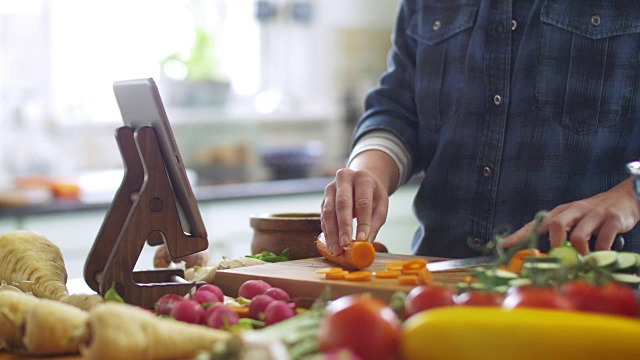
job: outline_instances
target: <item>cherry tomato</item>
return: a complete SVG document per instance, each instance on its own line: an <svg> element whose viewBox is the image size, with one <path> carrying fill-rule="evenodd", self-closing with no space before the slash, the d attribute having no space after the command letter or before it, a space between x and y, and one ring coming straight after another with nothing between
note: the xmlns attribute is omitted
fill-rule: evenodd
<svg viewBox="0 0 640 360"><path fill-rule="evenodd" d="M511 309L521 307L545 308L571 310L575 308L570 300L556 289L552 288L534 287L519 287L511 289L502 303L502 307Z"/></svg>
<svg viewBox="0 0 640 360"><path fill-rule="evenodd" d="M614 283L610 283L602 286L597 286L583 280L576 280L567 283L562 286L561 290L574 305L576 309L581 311L605 313L612 314L630 316L634 317L638 315L638 305L633 290L625 286Z"/></svg>
<svg viewBox="0 0 640 360"><path fill-rule="evenodd" d="M467 291L460 294L455 297L455 302L457 305L474 306L500 306L503 301L505 296L499 293L483 291L472 291Z"/></svg>
<svg viewBox="0 0 640 360"><path fill-rule="evenodd" d="M405 302L405 317L407 318L419 312L433 308L438 307L455 305L455 300L454 302L455 295L452 290L441 286L430 285L428 286L418 286L413 288L407 295Z"/></svg>
<svg viewBox="0 0 640 360"><path fill-rule="evenodd" d="M627 316L637 317L640 313L639 305L633 290L627 286L615 283L608 283L600 288L601 294L607 304L609 304L609 313Z"/></svg>
<svg viewBox="0 0 640 360"><path fill-rule="evenodd" d="M326 353L343 349L347 349L363 359L382 360L394 359L399 349L400 341L400 322L395 312L385 303L374 297L355 294L339 298L327 305L324 315L319 328L318 339L320 350Z"/></svg>

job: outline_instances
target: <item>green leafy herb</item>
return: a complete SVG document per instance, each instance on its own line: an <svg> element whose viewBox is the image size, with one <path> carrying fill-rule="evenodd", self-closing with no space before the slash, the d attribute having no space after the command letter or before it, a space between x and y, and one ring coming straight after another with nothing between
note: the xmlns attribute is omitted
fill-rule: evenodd
<svg viewBox="0 0 640 360"><path fill-rule="evenodd" d="M278 262L289 261L289 248L284 249L280 255L276 255L274 252L264 251L260 253L251 255L246 255L245 257L258 259L267 262L274 263Z"/></svg>
<svg viewBox="0 0 640 360"><path fill-rule="evenodd" d="M117 292L115 288L115 282L113 282L112 285L105 295L104 297L105 301L112 301L117 302L124 303L124 301L120 295Z"/></svg>

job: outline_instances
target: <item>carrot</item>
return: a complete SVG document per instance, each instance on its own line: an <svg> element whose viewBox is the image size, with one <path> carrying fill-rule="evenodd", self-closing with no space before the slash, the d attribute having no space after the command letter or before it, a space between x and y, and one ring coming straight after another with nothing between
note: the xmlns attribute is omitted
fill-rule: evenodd
<svg viewBox="0 0 640 360"><path fill-rule="evenodd" d="M324 267L316 270L316 274L325 274L330 272L343 271L343 269L338 267Z"/></svg>
<svg viewBox="0 0 640 360"><path fill-rule="evenodd" d="M325 274L325 279L332 280L343 280L348 273L348 271L342 270L338 271L334 271L328 272Z"/></svg>
<svg viewBox="0 0 640 360"><path fill-rule="evenodd" d="M403 262L402 266L403 270L412 270L421 269L426 267L427 263L426 259L420 258L416 258L414 259L410 259Z"/></svg>
<svg viewBox="0 0 640 360"><path fill-rule="evenodd" d="M401 285L418 285L418 276L416 275L402 275L398 277L398 283Z"/></svg>
<svg viewBox="0 0 640 360"><path fill-rule="evenodd" d="M320 254L326 259L336 264L346 268L357 269L362 269L372 265L376 257L375 249L371 243L364 241L353 241L348 245L343 247L343 252L337 256L330 253L327 247L326 241L323 233L320 233L316 242L316 246Z"/></svg>
<svg viewBox="0 0 640 360"><path fill-rule="evenodd" d="M35 297L59 300L69 295L66 286L67 274L62 254L59 248L44 236L33 231L19 230L6 233L0 236L0 279L17 287L24 292L31 292Z"/></svg>
<svg viewBox="0 0 640 360"><path fill-rule="evenodd" d="M348 281L370 281L372 277L372 275L370 271L354 271L356 272L352 272L345 275L344 279Z"/></svg>
<svg viewBox="0 0 640 360"><path fill-rule="evenodd" d="M399 277L403 273L399 270L380 270L375 272L375 276L376 278L385 279L394 279Z"/></svg>
<svg viewBox="0 0 640 360"><path fill-rule="evenodd" d="M429 269L425 267L421 270L420 271L417 276L418 278L418 282L422 285L431 285L433 282L433 275Z"/></svg>
<svg viewBox="0 0 640 360"><path fill-rule="evenodd" d="M227 306L232 310L241 318L248 318L249 316L249 306L228 305L225 306Z"/></svg>
<svg viewBox="0 0 640 360"><path fill-rule="evenodd" d="M403 269L403 261L390 261L386 263L386 269L389 270L395 270L402 271Z"/></svg>

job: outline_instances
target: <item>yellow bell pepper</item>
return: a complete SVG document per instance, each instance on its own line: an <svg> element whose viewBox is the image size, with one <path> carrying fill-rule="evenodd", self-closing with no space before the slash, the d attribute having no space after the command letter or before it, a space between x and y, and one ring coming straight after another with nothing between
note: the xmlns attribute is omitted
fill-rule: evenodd
<svg viewBox="0 0 640 360"><path fill-rule="evenodd" d="M497 360L535 360L640 359L640 319L601 314L544 309L522 308L509 310L496 307L453 306L432 309L415 315L406 320L402 328L401 360L480 360L484 359Z"/></svg>

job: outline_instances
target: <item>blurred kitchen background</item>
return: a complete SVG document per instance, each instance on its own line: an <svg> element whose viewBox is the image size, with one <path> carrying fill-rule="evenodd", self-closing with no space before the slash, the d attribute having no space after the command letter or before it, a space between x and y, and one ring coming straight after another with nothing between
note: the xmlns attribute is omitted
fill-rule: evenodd
<svg viewBox="0 0 640 360"><path fill-rule="evenodd" d="M156 79L182 155L194 187L331 177L346 161L352 127L362 111L363 98L384 70L399 0L1 0L0 5L0 202L5 210L0 212L0 230L34 228L54 238L61 230L67 238L84 226L86 234L75 239L80 254L92 243L107 207L85 208L83 213L37 210L32 207L67 200L81 204L109 204L122 178L122 162L113 131L122 124L112 90L113 81L149 77ZM276 203L285 211L319 211L322 186L306 195L308 199L277 197L270 206L258 207L257 196L235 216L250 236L249 212L275 211ZM220 214L209 214L204 203L202 213L216 247L226 256L247 253L246 242L236 246L227 239L215 241L224 226L215 223ZM90 225L61 225L59 216L67 222L91 215ZM411 222L408 196L400 218ZM408 252L409 237L395 249ZM228 205L221 212L233 213Z"/></svg>

